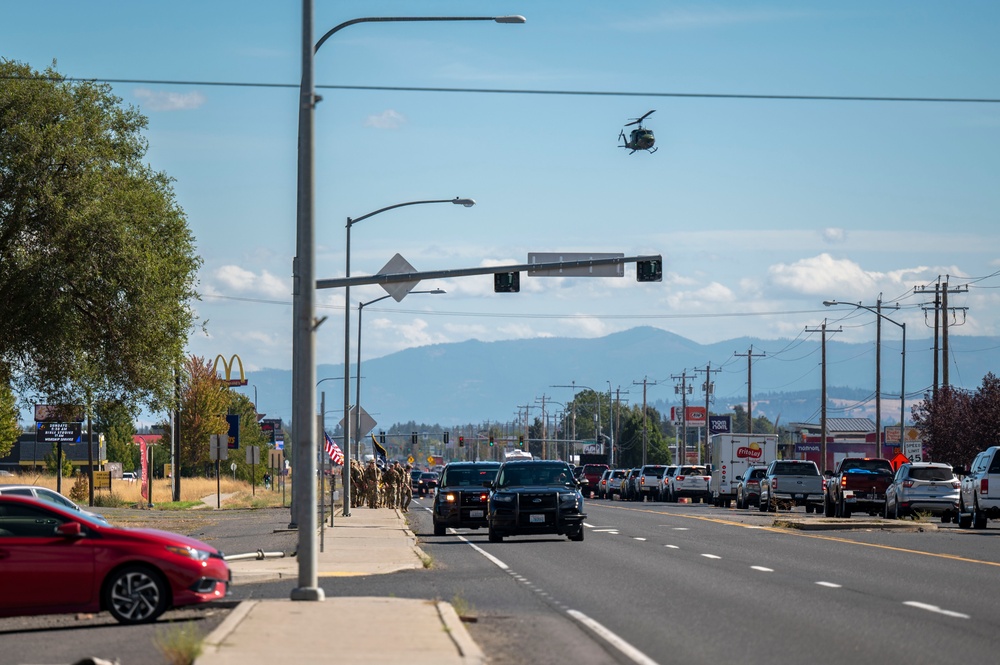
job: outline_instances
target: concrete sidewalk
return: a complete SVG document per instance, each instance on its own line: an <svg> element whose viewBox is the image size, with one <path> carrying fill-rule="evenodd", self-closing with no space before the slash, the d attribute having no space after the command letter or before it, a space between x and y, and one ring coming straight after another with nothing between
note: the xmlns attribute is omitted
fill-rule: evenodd
<svg viewBox="0 0 1000 665"><path fill-rule="evenodd" d="M359 597L339 597L316 601L264 600L244 601L204 641L204 653L195 661L196 665L249 665L280 662L309 663L431 663L472 665L485 662L484 656L449 603L417 599ZM423 568L426 558L398 510L354 508L350 518L335 516L335 527L327 526L317 561L318 577L369 575ZM230 561L234 584L298 578L298 561L293 557ZM367 631L350 632L337 629L348 614L356 619L357 625L379 625L384 627L375 641Z"/></svg>

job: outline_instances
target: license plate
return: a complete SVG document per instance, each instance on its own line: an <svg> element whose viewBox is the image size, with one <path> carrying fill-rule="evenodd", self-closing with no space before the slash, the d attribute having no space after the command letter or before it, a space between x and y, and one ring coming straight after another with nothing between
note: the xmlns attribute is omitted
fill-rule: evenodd
<svg viewBox="0 0 1000 665"><path fill-rule="evenodd" d="M469 513L470 518L482 518L484 515L484 511L482 510L473 510Z"/></svg>
<svg viewBox="0 0 1000 665"><path fill-rule="evenodd" d="M545 523L545 514L531 514L529 518L530 523Z"/></svg>

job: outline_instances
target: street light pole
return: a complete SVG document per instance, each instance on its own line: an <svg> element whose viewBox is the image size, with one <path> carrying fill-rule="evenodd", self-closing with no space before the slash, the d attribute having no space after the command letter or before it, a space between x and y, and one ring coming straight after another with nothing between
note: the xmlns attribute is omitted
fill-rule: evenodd
<svg viewBox="0 0 1000 665"><path fill-rule="evenodd" d="M876 315L877 326L876 381L876 451L878 457L882 457L882 451L880 394L881 382L880 372L881 320L887 321L900 327L902 332L900 407L900 438L899 443L901 453L903 448L903 439L905 412L905 365L906 343L906 322L900 323L881 313L882 305L880 294L876 307L867 306L860 303L847 303L834 300L823 302L824 306L849 305L859 309L864 309ZM899 309L898 305L892 309Z"/></svg>
<svg viewBox="0 0 1000 665"><path fill-rule="evenodd" d="M329 37L347 26L365 22L438 21L493 21L499 23L525 23L523 16L479 17L370 17L354 19L340 24L329 30L314 46L313 37L314 0L302 0L302 39L301 50L302 70L298 104L296 254L293 262L292 391L295 434L295 493L297 504L293 521L298 527L298 585L290 594L292 600L325 600L324 592L318 585L316 532L318 527L316 511L316 455L319 445L312 410L316 400L315 373L315 332L318 324L314 322L316 280L315 276L314 207L314 110L319 98L315 93L313 66L314 54ZM350 305L345 300L345 312Z"/></svg>
<svg viewBox="0 0 1000 665"><path fill-rule="evenodd" d="M345 253L345 277L350 278L351 263L350 259L351 237L351 229L353 225L383 212L402 207L414 205L437 203L450 203L470 207L475 205L474 199L457 198L451 199L423 200L400 203L384 207L356 218L347 217L346 228ZM344 331L344 414L350 414L350 388L349 377L350 355L350 286L346 285L344 289L345 304ZM344 479L344 502L343 513L345 517L350 516L350 499L352 488L348 472ZM351 448L350 444L351 428L349 415L345 415L344 438L346 459L351 459ZM356 449L360 442L359 431L355 428L354 433ZM360 411L356 421L360 424ZM356 404L360 403L356 396Z"/></svg>
<svg viewBox="0 0 1000 665"><path fill-rule="evenodd" d="M355 417L355 431L357 439L356 451L360 454L361 397L360 399L361 371L360 365L361 361L362 321L362 315L364 307L381 301L392 296L388 294L367 302L359 302L358 309L358 323L357 344L356 381L355 398L356 402ZM447 292L440 289L428 290L412 291L408 294L443 294ZM345 515L348 515L349 502L344 505Z"/></svg>

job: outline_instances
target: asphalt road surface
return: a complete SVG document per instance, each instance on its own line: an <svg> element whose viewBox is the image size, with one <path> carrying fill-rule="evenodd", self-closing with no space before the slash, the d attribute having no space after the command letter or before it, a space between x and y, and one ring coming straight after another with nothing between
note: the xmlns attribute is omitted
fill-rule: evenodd
<svg viewBox="0 0 1000 665"><path fill-rule="evenodd" d="M586 539L578 544L556 536L516 537L489 544L485 530L470 530L435 538L428 510L431 499L416 499L409 515L410 524L433 563L432 568L379 576L320 579L328 596L376 595L441 599L452 603L469 622L465 625L494 665L716 662L764 663L947 662L959 657L968 662L993 662L1000 615L1000 527L992 522L986 531L959 530L953 525L926 524L922 530L803 531L771 528L774 515L701 505L588 501ZM180 626L193 626L205 635L228 613L227 604L169 612L152 626L122 627L105 614L92 617L55 616L0 619L0 663L70 663L85 656L117 657L122 665L166 662L155 642ZM199 537L229 553L295 549L295 534L273 532L288 523L287 510L128 514L133 519L157 518L158 526ZM261 597L288 598L294 581L234 586L231 601ZM349 630L369 630L378 641L379 625L358 625L345 615ZM795 516L804 520L820 519L797 510Z"/></svg>

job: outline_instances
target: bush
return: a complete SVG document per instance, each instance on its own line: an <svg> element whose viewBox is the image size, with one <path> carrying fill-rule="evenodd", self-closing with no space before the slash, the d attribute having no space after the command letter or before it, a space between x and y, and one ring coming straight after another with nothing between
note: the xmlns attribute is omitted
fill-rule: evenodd
<svg viewBox="0 0 1000 665"><path fill-rule="evenodd" d="M89 502L89 477L81 473L77 473L75 482L69 493L69 497L77 503Z"/></svg>

